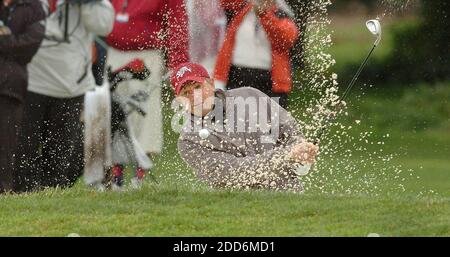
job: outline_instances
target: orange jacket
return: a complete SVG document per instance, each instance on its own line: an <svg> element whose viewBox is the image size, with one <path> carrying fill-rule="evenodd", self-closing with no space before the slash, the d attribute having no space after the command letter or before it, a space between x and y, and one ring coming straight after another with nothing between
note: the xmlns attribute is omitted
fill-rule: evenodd
<svg viewBox="0 0 450 257"><path fill-rule="evenodd" d="M272 82L273 80L272 91L275 93L289 93L292 88L290 53L291 48L293 47L299 35L299 31L294 22L288 18L280 18L276 16L276 6L259 16L261 24L265 30L272 48ZM220 50L218 55L214 72L215 79L225 82L227 82L232 59L232 54L234 47L235 40L238 28L247 14L253 8L253 4L242 0L221 0L221 4L224 9L236 13L228 25L224 42Z"/></svg>

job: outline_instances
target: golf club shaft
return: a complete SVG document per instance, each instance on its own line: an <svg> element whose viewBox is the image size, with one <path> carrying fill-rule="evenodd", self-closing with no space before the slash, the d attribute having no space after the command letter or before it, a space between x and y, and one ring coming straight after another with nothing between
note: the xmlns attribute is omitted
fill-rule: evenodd
<svg viewBox="0 0 450 257"><path fill-rule="evenodd" d="M373 45L372 49L370 51L363 62L358 69L356 73L351 81L344 92L344 93L341 97L339 102L344 101L347 97L349 93L353 87L362 71L367 63L369 59L376 47L376 45Z"/></svg>
<svg viewBox="0 0 450 257"><path fill-rule="evenodd" d="M353 78L340 98L338 104L339 104L346 99L357 80L359 76L364 68L377 45L375 43L372 48L361 65L360 66L357 71ZM318 142L323 135L327 127L326 125L335 117L327 116L325 123L319 130L317 134L314 138L314 144L318 144Z"/></svg>

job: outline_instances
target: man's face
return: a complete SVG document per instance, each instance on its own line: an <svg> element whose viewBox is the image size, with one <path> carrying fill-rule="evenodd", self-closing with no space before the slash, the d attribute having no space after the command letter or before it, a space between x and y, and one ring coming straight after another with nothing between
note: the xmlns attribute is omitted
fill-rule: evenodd
<svg viewBox="0 0 450 257"><path fill-rule="evenodd" d="M211 111L213 107L214 101L214 87L212 81L207 80L203 83L195 82L187 82L183 87L178 95L177 100L188 110L194 115L201 117L203 117Z"/></svg>

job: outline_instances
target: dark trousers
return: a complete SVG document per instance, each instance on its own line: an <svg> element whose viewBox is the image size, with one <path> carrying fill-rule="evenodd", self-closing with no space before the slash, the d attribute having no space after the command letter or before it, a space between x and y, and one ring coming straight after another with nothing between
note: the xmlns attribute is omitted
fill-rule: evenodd
<svg viewBox="0 0 450 257"><path fill-rule="evenodd" d="M279 97L279 102L280 106L286 109L288 102L288 93L276 93L272 92L272 81L271 72L266 70L249 68L239 67L233 65L230 67L229 78L227 85L227 89L233 89L243 87L252 87L257 89L261 91L267 95L271 97Z"/></svg>
<svg viewBox="0 0 450 257"><path fill-rule="evenodd" d="M27 94L23 121L21 131L19 135L19 145L17 155L15 183L15 191L21 192L39 190L48 187L59 187L64 188L72 186L81 175L84 167L83 152L83 127L80 118L81 111L83 104L83 96L72 98L55 98L29 92Z"/></svg>
<svg viewBox="0 0 450 257"><path fill-rule="evenodd" d="M13 174L15 154L17 143L17 136L19 127L22 119L23 109L23 103L16 99L0 95L0 193L5 192L12 191L13 187Z"/></svg>

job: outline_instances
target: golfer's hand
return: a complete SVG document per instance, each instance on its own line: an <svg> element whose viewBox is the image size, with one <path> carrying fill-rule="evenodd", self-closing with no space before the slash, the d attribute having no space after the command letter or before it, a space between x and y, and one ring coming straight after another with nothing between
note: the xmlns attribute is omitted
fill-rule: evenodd
<svg viewBox="0 0 450 257"><path fill-rule="evenodd" d="M316 157L318 153L319 149L319 147L311 143L307 142L303 142L293 146L290 153L290 156L293 160L302 164L306 164L307 163L312 164L316 162Z"/></svg>
<svg viewBox="0 0 450 257"><path fill-rule="evenodd" d="M9 35L11 35L11 29L10 31L9 27L5 26L0 26L0 36Z"/></svg>
<svg viewBox="0 0 450 257"><path fill-rule="evenodd" d="M273 6L274 6L275 3L274 0L260 0L256 1L253 1L255 5L254 6L254 10L257 16L261 15Z"/></svg>

